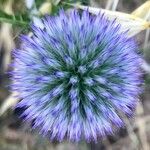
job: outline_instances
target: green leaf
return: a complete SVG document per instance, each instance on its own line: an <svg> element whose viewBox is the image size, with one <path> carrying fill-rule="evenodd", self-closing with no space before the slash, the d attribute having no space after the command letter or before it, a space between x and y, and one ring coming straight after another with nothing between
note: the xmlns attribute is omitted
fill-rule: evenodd
<svg viewBox="0 0 150 150"><path fill-rule="evenodd" d="M26 26L27 28L28 24L29 26L30 20L26 15L9 15L4 12L0 10L0 22L4 22L9 23L15 25L22 26Z"/></svg>

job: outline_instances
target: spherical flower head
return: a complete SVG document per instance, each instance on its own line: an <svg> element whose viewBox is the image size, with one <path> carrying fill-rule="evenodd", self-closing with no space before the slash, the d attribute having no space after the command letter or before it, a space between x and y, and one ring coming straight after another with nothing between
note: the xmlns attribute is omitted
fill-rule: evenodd
<svg viewBox="0 0 150 150"><path fill-rule="evenodd" d="M141 78L140 63L141 65L141 58L137 53L138 48L134 39L128 37L127 32L120 32L121 25L117 24L116 21L109 21L104 14L100 14L97 16L90 15L88 11L84 11L80 13L76 10L66 13L61 10L58 16L47 16L43 19L41 19L42 27L32 24L32 38L25 35L21 36L22 44L19 50L14 50L14 69L12 78L13 80L12 90L16 91L21 100L16 106L26 108L22 115L26 121L33 121L33 128L38 128L41 134L49 137L50 141L54 139L61 141L67 138L72 141L78 141L82 139L89 141L97 141L97 139L113 132L114 127L118 128L124 125L123 120L119 112L127 116L131 116L138 100L138 96L140 92Z"/></svg>

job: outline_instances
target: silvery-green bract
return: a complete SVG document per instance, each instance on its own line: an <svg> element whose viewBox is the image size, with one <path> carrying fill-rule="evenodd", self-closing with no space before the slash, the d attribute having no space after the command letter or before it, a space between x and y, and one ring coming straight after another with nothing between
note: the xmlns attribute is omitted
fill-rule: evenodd
<svg viewBox="0 0 150 150"><path fill-rule="evenodd" d="M41 25L39 26L32 24L32 38L26 35L22 35L21 38L22 43L20 49L15 49L13 53L14 57L12 79L13 81L12 90L17 92L21 100L16 106L26 108L22 115L27 121L34 121L33 128L38 128L40 133L46 136L51 140L55 139L61 141L64 139L68 139L72 141L78 141L82 139L89 141L93 140L97 142L97 139L113 132L113 127L118 128L124 125L123 121L119 113L120 112L128 116L131 116L138 100L138 95L140 94L141 76L140 63L141 65L141 58L137 53L138 48L133 38L128 38L127 32L120 32L121 25L117 24L116 21L110 21L101 13L97 16L90 15L88 11L84 11L80 13L76 10L66 13L61 10L58 16L47 16L41 20Z"/></svg>

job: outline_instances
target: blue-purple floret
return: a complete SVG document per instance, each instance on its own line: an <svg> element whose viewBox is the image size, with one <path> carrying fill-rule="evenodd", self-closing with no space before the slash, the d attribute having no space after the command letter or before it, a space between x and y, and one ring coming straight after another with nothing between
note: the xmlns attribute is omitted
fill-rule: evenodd
<svg viewBox="0 0 150 150"><path fill-rule="evenodd" d="M100 14L97 16L90 15L88 11L80 13L76 10L66 13L61 10L58 16L47 16L41 20L42 27L32 24L32 37L25 35L21 36L22 46L18 49L14 50L14 69L12 78L13 80L12 90L16 91L21 100L16 106L26 108L22 115L26 121L34 121L33 128L38 128L41 134L47 136L52 140L57 140L61 141L67 138L72 141L78 141L82 139L89 141L93 140L96 141L100 137L113 133L113 127L118 128L124 125L120 112L128 116L132 115L137 103L139 95L141 91L140 86L142 82L140 66L141 64L141 58L137 53L138 48L136 43L133 38L128 38L127 32L120 32L121 25L117 24L116 21L109 21L104 14Z"/></svg>

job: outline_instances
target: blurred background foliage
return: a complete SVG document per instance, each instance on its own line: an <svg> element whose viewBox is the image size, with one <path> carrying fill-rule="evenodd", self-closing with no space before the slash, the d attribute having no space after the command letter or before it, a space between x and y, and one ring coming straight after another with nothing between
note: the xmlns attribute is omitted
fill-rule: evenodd
<svg viewBox="0 0 150 150"><path fill-rule="evenodd" d="M40 26L38 18L42 17L46 14L55 15L58 13L59 9L63 9L67 10L72 9L74 4L89 6L127 13L131 13L138 7L146 2L146 0L0 0L0 150L102 150L144 150L150 150L150 83L150 42L149 40L150 30L148 29L139 33L135 38L136 38L139 44L144 60L142 68L144 73L145 87L138 106L136 112L135 117L130 120L124 118L126 123L126 127L119 130L112 136L109 136L101 140L97 143L85 143L83 140L79 143L72 143L65 141L61 143L48 141L47 139L40 136L35 131L31 131L30 125L23 122L18 117L22 110L18 109L14 110L12 108L17 101L9 90L9 86L10 82L9 77L7 72L13 68L9 65L12 60L11 52L14 47L19 47L19 35L25 33L30 35L30 24L33 22ZM147 1L146 5L140 12L141 17L144 13L142 19L149 21L150 19L150 1ZM122 14L122 20L125 18Z"/></svg>

